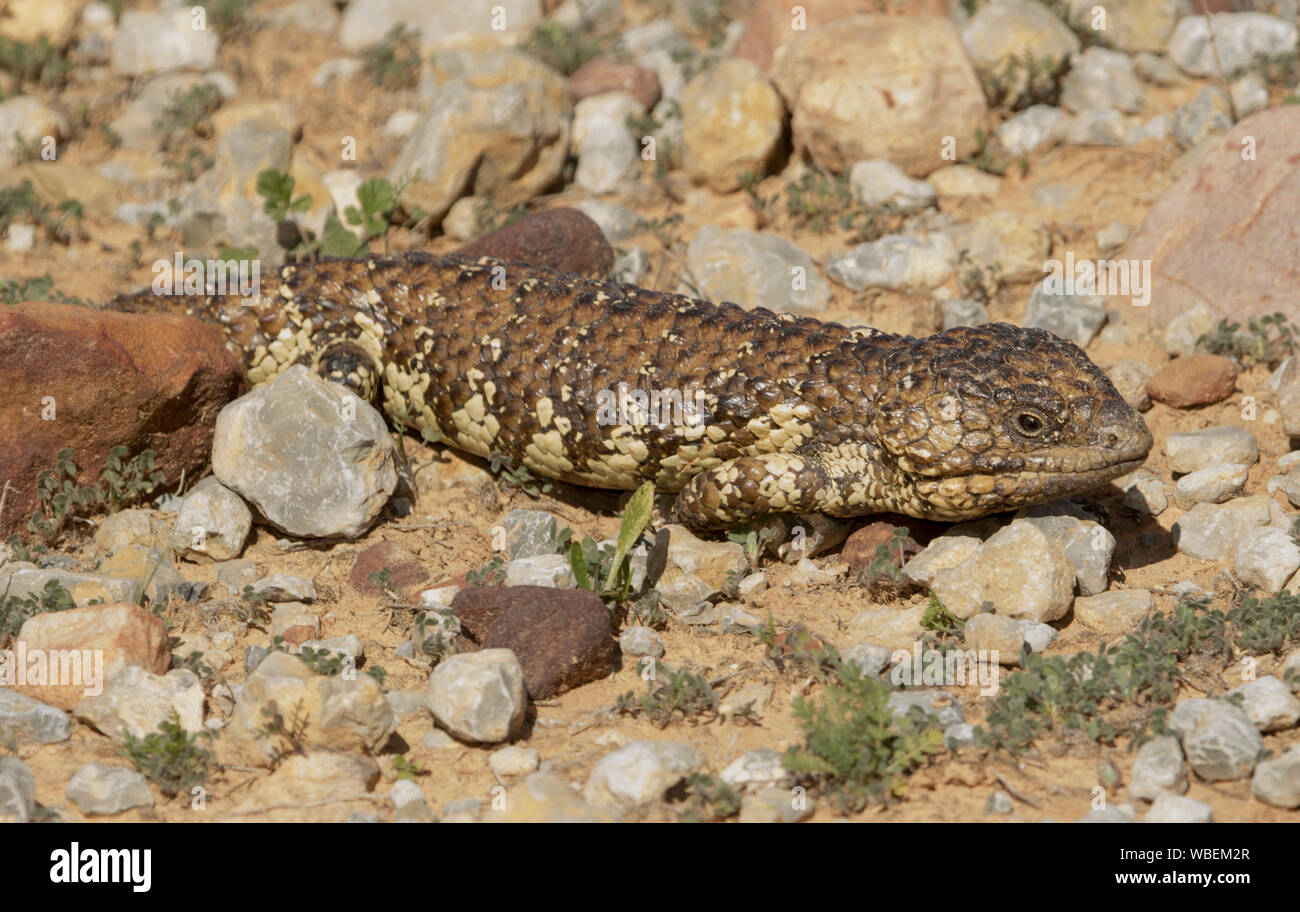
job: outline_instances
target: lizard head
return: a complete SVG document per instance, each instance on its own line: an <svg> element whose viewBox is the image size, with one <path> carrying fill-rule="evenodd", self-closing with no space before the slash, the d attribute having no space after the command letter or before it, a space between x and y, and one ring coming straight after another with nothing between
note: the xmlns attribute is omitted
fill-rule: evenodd
<svg viewBox="0 0 1300 912"><path fill-rule="evenodd" d="M1152 436L1142 417L1125 402L1103 371L1077 346L1044 330L997 323L953 329L893 347L886 357L883 382L877 390L875 420L876 439L893 465L897 481L909 494L899 511L926 518L959 520L1048 501L1088 490L1140 467L1152 446Z"/></svg>

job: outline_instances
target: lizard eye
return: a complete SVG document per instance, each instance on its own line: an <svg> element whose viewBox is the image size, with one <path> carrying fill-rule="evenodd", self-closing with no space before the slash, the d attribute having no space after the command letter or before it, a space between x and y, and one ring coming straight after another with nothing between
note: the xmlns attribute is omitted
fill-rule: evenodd
<svg viewBox="0 0 1300 912"><path fill-rule="evenodd" d="M1026 435L1031 436L1037 435L1042 430L1042 420L1036 415L1029 412L1021 412L1016 419L1016 423L1019 430Z"/></svg>

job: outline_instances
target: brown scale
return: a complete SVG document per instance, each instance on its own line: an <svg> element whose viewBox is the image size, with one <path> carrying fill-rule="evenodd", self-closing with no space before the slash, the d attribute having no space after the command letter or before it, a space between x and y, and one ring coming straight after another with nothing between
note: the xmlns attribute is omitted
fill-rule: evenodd
<svg viewBox="0 0 1300 912"><path fill-rule="evenodd" d="M490 447L542 474L582 483L597 483L582 472L603 465L616 429L597 423L597 393L625 382L630 389L704 391L717 403L706 423L726 433L712 454L732 461L689 478L674 511L679 519L700 526L721 525L765 511L758 489L788 470L798 479L788 501L844 516L896 508L920 517L959 520L1088 488L1138 466L1151 444L1145 425L1079 348L1044 331L999 324L960 328L918 339L668 295L512 263L416 253L289 266L254 306L216 298L193 309L220 325L248 358L290 322L279 285L283 280L315 344L360 336L362 314L383 333L382 363L429 379L424 398L452 446L459 446L452 416L495 384L487 410L501 425ZM629 489L657 472L689 440L681 427L645 425L632 434L648 451L632 472L601 484ZM800 425L813 437L797 453L798 467L783 454L762 454L749 421L801 404ZM560 472L525 456L534 435L558 429L554 419L543 429L537 411L542 397L570 427L561 444L575 472ZM175 300L135 297L114 302L121 309L154 310L176 308ZM866 480L881 496L863 505L842 502ZM297 353L299 363L311 363L311 353Z"/></svg>

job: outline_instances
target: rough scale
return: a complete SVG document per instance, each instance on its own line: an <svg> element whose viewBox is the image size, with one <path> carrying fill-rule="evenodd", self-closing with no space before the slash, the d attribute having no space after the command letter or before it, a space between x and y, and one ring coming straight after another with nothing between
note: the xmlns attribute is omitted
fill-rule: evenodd
<svg viewBox="0 0 1300 912"><path fill-rule="evenodd" d="M448 445L484 457L497 453L541 476L597 488L630 489L651 478L660 492L677 492L675 519L698 528L726 527L769 512L824 513L843 517L890 511L936 520L964 520L1092 489L1141 465L1153 442L1145 424L1080 348L1045 331L1000 324L958 328L920 339L591 280L522 264L412 252L285 267L273 292L246 306L239 298L126 296L109 305L117 309L186 311L218 324L256 386L295 362L309 366ZM621 389L660 397L653 415L637 410L634 394L616 411Z"/></svg>

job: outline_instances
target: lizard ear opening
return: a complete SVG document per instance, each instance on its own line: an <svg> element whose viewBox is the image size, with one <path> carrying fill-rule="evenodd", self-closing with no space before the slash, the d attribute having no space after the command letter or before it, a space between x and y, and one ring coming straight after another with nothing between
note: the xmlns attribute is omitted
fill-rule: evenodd
<svg viewBox="0 0 1300 912"><path fill-rule="evenodd" d="M375 359L363 347L354 341L339 340L331 342L316 351L312 363L312 369L323 378L346 386L364 400L372 404L377 403L381 379Z"/></svg>

